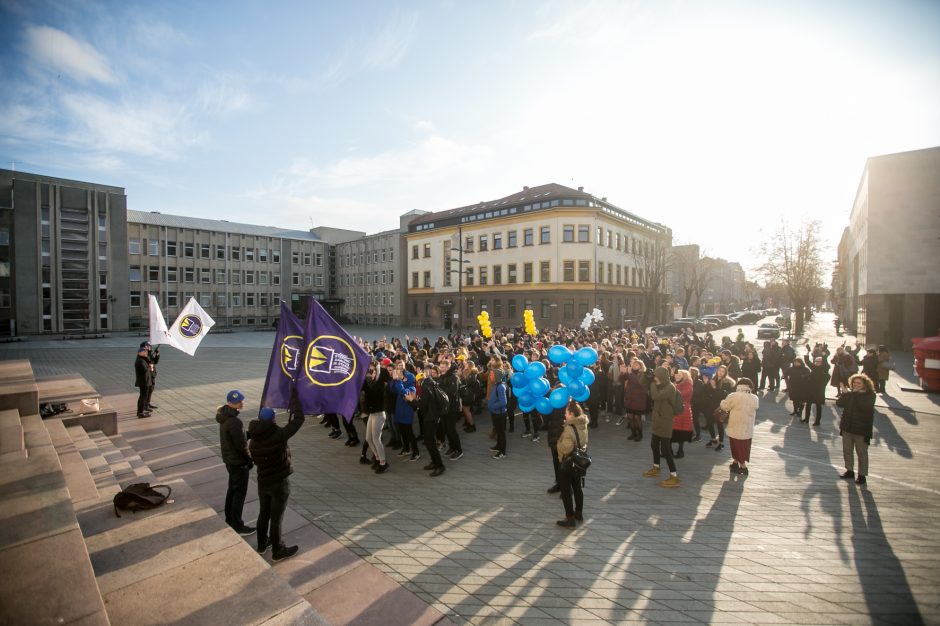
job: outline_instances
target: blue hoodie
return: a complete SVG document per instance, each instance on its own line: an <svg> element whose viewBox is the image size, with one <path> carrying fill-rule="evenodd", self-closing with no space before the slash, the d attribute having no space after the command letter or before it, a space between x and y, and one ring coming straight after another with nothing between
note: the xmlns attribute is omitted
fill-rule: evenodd
<svg viewBox="0 0 940 626"><path fill-rule="evenodd" d="M487 406L491 414L502 414L507 412L507 399L505 383L500 380L494 384L487 402Z"/></svg>
<svg viewBox="0 0 940 626"><path fill-rule="evenodd" d="M403 379L391 381L391 387L396 392L395 414L394 418L396 422L409 425L413 423L414 409L404 398L404 394L415 392L415 377L411 372L405 371L403 374Z"/></svg>

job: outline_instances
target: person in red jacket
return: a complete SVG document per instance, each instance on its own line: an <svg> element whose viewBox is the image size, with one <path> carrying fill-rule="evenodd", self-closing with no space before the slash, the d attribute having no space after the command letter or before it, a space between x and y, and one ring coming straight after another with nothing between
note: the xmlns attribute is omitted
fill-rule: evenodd
<svg viewBox="0 0 940 626"><path fill-rule="evenodd" d="M673 456L679 458L684 458L684 443L691 441L694 431L692 416L692 407L693 385L689 371L679 369L676 373L674 380L677 389L682 398L684 410L673 417L672 443L678 443L678 449Z"/></svg>

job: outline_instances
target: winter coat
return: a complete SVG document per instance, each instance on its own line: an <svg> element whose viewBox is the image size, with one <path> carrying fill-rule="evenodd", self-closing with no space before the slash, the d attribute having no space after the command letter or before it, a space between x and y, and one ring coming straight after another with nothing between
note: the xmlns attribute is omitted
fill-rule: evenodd
<svg viewBox="0 0 940 626"><path fill-rule="evenodd" d="M788 376L788 395L792 402L800 404L808 402L812 394L811 379L811 373L810 369L802 365L794 365L789 369Z"/></svg>
<svg viewBox="0 0 940 626"><path fill-rule="evenodd" d="M729 413L725 431L729 437L740 440L747 440L752 438L759 401L758 396L746 390L732 392L720 403L720 407Z"/></svg>
<svg viewBox="0 0 940 626"><path fill-rule="evenodd" d="M143 355L138 355L135 360L134 369L135 367L135 387L145 388L153 385L153 377L149 359Z"/></svg>
<svg viewBox="0 0 940 626"><path fill-rule="evenodd" d="M577 430L582 448L586 449L588 442L588 419L585 415L581 415L573 420L569 423L566 422L556 445L557 459L561 462L576 449L576 438L574 434L574 429Z"/></svg>
<svg viewBox="0 0 940 626"><path fill-rule="evenodd" d="M707 404L707 395L708 397L707 387L702 379L698 377L693 384L692 405L693 415L701 414L705 412L705 408Z"/></svg>
<svg viewBox="0 0 940 626"><path fill-rule="evenodd" d="M804 360L810 372L809 391L807 402L818 404L825 404L825 398L826 386L829 380L829 365L824 359L822 365L818 366L814 365L807 355Z"/></svg>
<svg viewBox="0 0 940 626"><path fill-rule="evenodd" d="M764 372L769 373L779 369L780 365L780 348L778 345L770 343L764 350L762 354L762 368Z"/></svg>
<svg viewBox="0 0 940 626"><path fill-rule="evenodd" d="M500 381L494 384L491 390L490 395L487 401L487 407L491 414L495 415L499 414L503 414L507 412L507 404L508 406L506 387L505 383Z"/></svg>
<svg viewBox="0 0 940 626"><path fill-rule="evenodd" d="M761 369L761 361L755 354L752 358L745 358L742 362L741 367L742 375L753 381L756 387L759 380L759 376Z"/></svg>
<svg viewBox="0 0 940 626"><path fill-rule="evenodd" d="M873 429L875 393L870 391L856 392L850 391L841 394L836 401L836 405L843 408L842 418L840 422L840 433L850 433L864 436L868 444L873 435Z"/></svg>
<svg viewBox="0 0 940 626"><path fill-rule="evenodd" d="M679 392L683 402L683 410L681 413L674 415L673 422L673 430L689 431L693 431L692 407L693 389L693 383L688 379L684 379L675 385Z"/></svg>
<svg viewBox="0 0 940 626"><path fill-rule="evenodd" d="M546 438L549 446L552 447L556 445L561 436L565 421L565 411L562 407L561 409L554 409L550 414L543 416L546 433Z"/></svg>
<svg viewBox="0 0 940 626"><path fill-rule="evenodd" d="M260 487L273 486L285 480L293 471L288 441L299 429L303 425L305 418L301 410L297 407L291 409L291 417L289 422L283 427L278 426L273 420L252 420L249 425L250 444L249 449L251 456L257 467L257 480Z"/></svg>
<svg viewBox="0 0 940 626"><path fill-rule="evenodd" d="M891 355L887 352L878 352L878 359L877 372L878 380L888 380L890 371L888 366L891 360Z"/></svg>
<svg viewBox="0 0 940 626"><path fill-rule="evenodd" d="M627 412L634 414L641 414L645 412L647 405L647 401L648 389L645 376L643 372L636 372L629 370L624 376L626 380L624 388L624 407Z"/></svg>
<svg viewBox="0 0 940 626"><path fill-rule="evenodd" d="M878 355L874 353L864 355L866 356L861 359L862 373L869 377L873 382L878 380Z"/></svg>
<svg viewBox="0 0 940 626"><path fill-rule="evenodd" d="M396 394L396 398L394 414L394 418L396 422L409 425L413 423L414 415L414 409L404 398L405 394L411 392L415 392L415 378L412 373L405 371L401 379L391 381L390 386Z"/></svg>
<svg viewBox="0 0 940 626"><path fill-rule="evenodd" d="M669 380L668 370L662 366L655 370L655 375L659 380L666 381L664 385L659 384L654 380L650 389L653 402L652 425L653 434L671 440L673 424L673 418L676 411L674 407L676 388Z"/></svg>
<svg viewBox="0 0 940 626"><path fill-rule="evenodd" d="M364 417L376 413L383 412L385 405L385 386L380 377L374 380L367 378L364 382L360 398L359 408Z"/></svg>
<svg viewBox="0 0 940 626"><path fill-rule="evenodd" d="M221 452L223 462L227 465L241 466L251 464L252 460L249 455L247 441L242 422L238 417L239 411L227 404L219 407L215 419L219 424Z"/></svg>
<svg viewBox="0 0 940 626"><path fill-rule="evenodd" d="M447 371L440 376L439 381L440 386L447 395L450 403L448 409L448 413L455 415L461 411L461 382L457 374L457 363L453 362Z"/></svg>

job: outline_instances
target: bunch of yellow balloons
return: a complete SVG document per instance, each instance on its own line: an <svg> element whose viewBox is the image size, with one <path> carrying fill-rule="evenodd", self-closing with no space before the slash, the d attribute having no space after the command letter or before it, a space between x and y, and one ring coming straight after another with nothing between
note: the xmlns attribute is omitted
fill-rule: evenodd
<svg viewBox="0 0 940 626"><path fill-rule="evenodd" d="M531 336L537 336L537 331L534 320L534 314L532 310L528 309L524 311L524 322L525 332Z"/></svg>
<svg viewBox="0 0 940 626"><path fill-rule="evenodd" d="M488 312L484 309L477 317L478 322L480 326L481 334L486 338L492 337L492 330L489 318Z"/></svg>

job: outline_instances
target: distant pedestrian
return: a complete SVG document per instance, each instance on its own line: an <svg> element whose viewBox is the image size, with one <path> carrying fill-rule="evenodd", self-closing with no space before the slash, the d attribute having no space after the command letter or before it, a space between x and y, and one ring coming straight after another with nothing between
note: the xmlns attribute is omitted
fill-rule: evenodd
<svg viewBox="0 0 940 626"><path fill-rule="evenodd" d="M258 535L258 552L262 554L271 546L273 561L279 561L297 554L298 546L286 546L283 541L281 526L290 493L289 476L293 470L288 440L298 431L306 419L296 394L296 389L292 389L292 395L289 404L289 419L286 426L280 427L275 422L275 410L266 407L261 409L258 419L249 423L250 453L258 467L257 479L259 500Z"/></svg>
<svg viewBox="0 0 940 626"><path fill-rule="evenodd" d="M621 365L621 373L619 380L623 380L622 389L622 403L628 422L628 427L631 433L629 440L640 442L643 437L643 416L648 406L649 386L647 378L647 368L644 362L638 358L631 360L629 366Z"/></svg>
<svg viewBox="0 0 940 626"><path fill-rule="evenodd" d="M507 396L507 388L505 382L503 381L501 372L497 372L494 382L490 388L489 396L487 399L487 407L491 414L492 423L497 435L497 440L495 448L491 449L494 459L503 459L506 455L506 442L507 408L508 403Z"/></svg>
<svg viewBox="0 0 940 626"><path fill-rule="evenodd" d="M729 440L733 461L730 467L731 471L743 474L748 474L747 464L750 460L750 453L757 410L759 405L758 397L754 393L750 379L743 378L738 380L734 391L730 394L720 403L720 407L729 413L726 430Z"/></svg>
<svg viewBox="0 0 940 626"><path fill-rule="evenodd" d="M683 401L683 410L674 414L671 442L679 444L673 458L679 459L684 457L684 443L691 441L694 432L692 406L693 400L693 384L689 370L679 369L675 376L675 385Z"/></svg>
<svg viewBox="0 0 940 626"><path fill-rule="evenodd" d="M651 446L653 454L653 466L642 475L646 477L659 477L661 460L665 458L670 474L668 478L660 482L661 487L674 488L680 485L675 464L672 453L671 442L673 422L677 404L675 397L677 393L676 387L670 381L669 371L664 367L660 366L655 369L653 376L653 383L650 389L653 405Z"/></svg>
<svg viewBox="0 0 940 626"><path fill-rule="evenodd" d="M865 484L868 471L868 449L873 433L875 395L874 386L871 380L863 374L856 374L850 377L848 384L841 387L839 396L836 401L837 406L844 409L840 423L840 433L843 438L843 452L846 471L839 476L844 479L855 479L856 484ZM858 455L858 475L854 471L854 456Z"/></svg>
<svg viewBox="0 0 940 626"><path fill-rule="evenodd" d="M788 395L793 405L791 416L799 417L803 423L808 420L808 412L806 419L801 418L805 404L810 400L811 390L811 372L804 364L803 359L794 359L788 372Z"/></svg>
<svg viewBox="0 0 940 626"><path fill-rule="evenodd" d="M829 366L827 361L823 355L813 355L812 361L808 353L804 358L806 364L810 371L809 391L807 401L805 407L804 422L809 420L811 409L815 406L815 417L814 426L820 425L822 413L822 408L825 403L825 397L826 387L829 380Z"/></svg>
<svg viewBox="0 0 940 626"><path fill-rule="evenodd" d="M372 468L378 473L385 473L389 468L385 447L382 441L382 433L386 418L384 410L384 398L385 386L380 377L379 368L379 363L373 362L368 367L360 400L360 412L366 419L366 447L359 462L366 464L370 463L367 453L370 449L373 457Z"/></svg>
<svg viewBox="0 0 940 626"><path fill-rule="evenodd" d="M231 390L226 397L226 403L218 408L215 419L219 424L221 455L229 476L225 502L225 522L241 535L251 535L257 530L245 524L242 519L243 508L247 492L250 469L253 463L248 451L247 441L242 421L237 417L244 404L245 395L238 390Z"/></svg>
<svg viewBox="0 0 940 626"><path fill-rule="evenodd" d="M139 388L139 396L137 402L137 418L145 418L151 416L151 412L148 408L148 399L151 389L153 378L151 366L148 355L148 350L149 342L144 342L140 344L134 366L135 370L135 386Z"/></svg>
<svg viewBox="0 0 940 626"><path fill-rule="evenodd" d="M886 394L886 384L889 378L890 370L894 368L891 358L891 354L885 345L879 345L877 351L878 356L877 375L877 380L873 380L876 386L876 391L881 394Z"/></svg>

